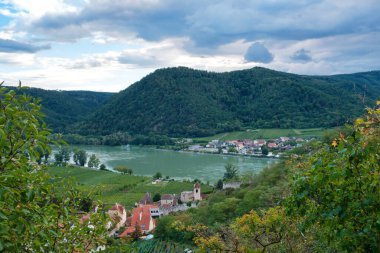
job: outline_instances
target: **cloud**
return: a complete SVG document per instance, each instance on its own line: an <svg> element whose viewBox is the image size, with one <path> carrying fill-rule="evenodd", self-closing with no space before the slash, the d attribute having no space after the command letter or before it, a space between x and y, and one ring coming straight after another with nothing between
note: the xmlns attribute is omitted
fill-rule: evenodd
<svg viewBox="0 0 380 253"><path fill-rule="evenodd" d="M377 0L363 0L359 2L355 0L339 1L324 1L320 0L306 1L293 0L265 1L250 1L238 0L232 1L222 0L218 1L214 0L204 1L197 0L191 1L163 0L128 1L122 0L107 1L101 0L88 0L81 6L71 8L66 6L65 11L49 11L25 23L30 32L46 36L53 40L63 40L68 41L90 36L93 31L116 35L122 38L129 34L150 41L159 41L167 38L182 37L189 37L198 47L214 48L238 40L251 41L265 39L301 40L368 31L379 30L380 16L380 5Z"/></svg>
<svg viewBox="0 0 380 253"><path fill-rule="evenodd" d="M312 57L310 55L310 51L304 49L300 49L295 52L291 58L296 61L308 62L312 60Z"/></svg>
<svg viewBox="0 0 380 253"><path fill-rule="evenodd" d="M136 65L142 67L151 66L155 66L158 62L158 61L154 55L148 56L150 55L141 55L134 53L130 53L126 52L121 55L117 59L119 63L123 64Z"/></svg>
<svg viewBox="0 0 380 253"><path fill-rule="evenodd" d="M273 60L273 56L269 51L262 43L256 42L250 46L244 56L244 59L248 62L268 63L272 62Z"/></svg>
<svg viewBox="0 0 380 253"><path fill-rule="evenodd" d="M0 52L13 53L19 52L30 53L34 53L38 51L43 50L50 49L50 46L48 45L36 46L31 44L20 42L14 40L6 39L0 39Z"/></svg>

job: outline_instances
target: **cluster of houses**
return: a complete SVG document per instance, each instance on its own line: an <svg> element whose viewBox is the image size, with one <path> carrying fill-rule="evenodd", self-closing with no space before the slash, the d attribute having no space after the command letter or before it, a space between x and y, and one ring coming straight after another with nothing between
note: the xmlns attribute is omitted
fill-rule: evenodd
<svg viewBox="0 0 380 253"><path fill-rule="evenodd" d="M156 219L174 212L184 211L192 207L196 207L198 202L205 198L205 195L201 194L201 183L195 182L193 191L183 191L180 195L172 194L165 194L161 196L161 200L157 202L154 202L150 193L146 193L144 197L138 202L132 210L130 215L128 216L125 208L121 204L116 204L107 212L112 221L106 226L109 230L109 236L116 237L125 237L131 235L135 230L137 226L138 226L143 234L148 234L152 232L156 225ZM117 232L122 231L120 234Z"/></svg>
<svg viewBox="0 0 380 253"><path fill-rule="evenodd" d="M229 154L251 155L256 156L262 156L264 155L270 157L279 157L281 153L285 151L294 149L296 147L300 147L306 140L302 138L288 137L282 137L270 140L258 139L253 140L249 139L239 140L229 140L225 141L215 140L210 141L206 146L198 145L190 145L188 148L189 151L210 153ZM266 147L268 151L267 154L263 152L263 147Z"/></svg>

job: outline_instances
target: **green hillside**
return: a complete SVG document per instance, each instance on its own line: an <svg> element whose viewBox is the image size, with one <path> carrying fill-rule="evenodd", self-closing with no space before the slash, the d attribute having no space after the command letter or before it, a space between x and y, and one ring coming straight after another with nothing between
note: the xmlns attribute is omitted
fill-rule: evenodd
<svg viewBox="0 0 380 253"><path fill-rule="evenodd" d="M380 97L380 72L370 72L347 75L325 76L307 76L291 74L260 68L222 73L215 73L179 67L158 70L116 95L92 115L88 120L77 126L80 134L108 134L120 131L128 132L132 134L162 134L172 136L209 136L219 133L240 130L244 127L255 128L314 128L339 126L362 114L365 105L373 103L375 98Z"/></svg>
<svg viewBox="0 0 380 253"><path fill-rule="evenodd" d="M81 91L67 91L47 90L36 88L24 88L20 90L14 89L20 93L25 93L34 97L41 99L42 111L46 115L45 121L49 127L55 132L68 132L69 126L85 119L108 99L113 95L113 93L103 92Z"/></svg>
<svg viewBox="0 0 380 253"><path fill-rule="evenodd" d="M120 174L112 172L103 171L80 167L68 167L50 167L48 172L52 175L57 177L68 178L72 177L74 180L80 184L80 188L86 192L92 191L97 193L97 198L101 200L104 204L111 205L117 202L122 204L129 208L134 206L134 203L139 201L143 197L146 192L150 192L153 196L155 193L166 194L179 194L183 191L188 191L193 189L193 182L166 181L156 184L152 184L151 178L140 176ZM202 185L202 192L208 192L213 191L211 187L207 185Z"/></svg>

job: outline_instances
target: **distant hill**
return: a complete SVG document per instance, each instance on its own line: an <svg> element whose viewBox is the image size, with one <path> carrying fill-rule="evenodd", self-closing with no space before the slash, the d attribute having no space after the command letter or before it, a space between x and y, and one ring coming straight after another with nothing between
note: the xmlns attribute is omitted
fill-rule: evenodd
<svg viewBox="0 0 380 253"><path fill-rule="evenodd" d="M324 76L308 76L285 73L257 67L247 70L219 73L208 72L181 67L157 70L111 98L103 105L99 107L91 117L72 128L83 134L109 134L119 131L124 131L134 134L163 134L171 136L205 136L217 133L240 129L245 127L256 128L301 128L338 126L362 114L365 106L373 103L376 98L380 98L380 71L344 75Z"/></svg>
<svg viewBox="0 0 380 253"><path fill-rule="evenodd" d="M41 98L42 111L45 115L45 122L47 123L48 127L54 130L54 132L67 132L69 126L84 120L92 113L108 100L115 93L85 91L65 91L47 90L36 88L30 88L19 90L12 87L7 87L15 90L18 92L22 92L37 98Z"/></svg>

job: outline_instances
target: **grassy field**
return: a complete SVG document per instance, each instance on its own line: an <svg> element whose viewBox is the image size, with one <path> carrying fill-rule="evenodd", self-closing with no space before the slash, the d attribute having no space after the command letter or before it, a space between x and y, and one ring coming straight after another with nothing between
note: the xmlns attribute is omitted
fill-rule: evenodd
<svg viewBox="0 0 380 253"><path fill-rule="evenodd" d="M316 128L312 128L308 129L248 129L244 131L240 131L224 133L219 134L212 136L194 139L194 141L206 142L217 139L222 140L250 139L269 139L281 137L285 136L290 137L299 137L303 138L308 137L319 137L323 136L324 132L333 130L334 129Z"/></svg>
<svg viewBox="0 0 380 253"><path fill-rule="evenodd" d="M51 167L48 172L53 176L68 178L72 177L75 181L79 183L79 188L86 192L93 191L100 200L107 205L111 205L117 202L122 204L129 208L133 207L135 202L137 202L143 197L146 192L150 192L153 196L156 192L162 194L169 193L179 194L183 191L188 191L193 189L193 183L189 182L170 181L170 182L165 181L157 184L152 184L151 178L147 177L130 175L119 174L111 172L95 170L87 168L70 166L68 167ZM210 192L212 188L206 185L202 185L202 192Z"/></svg>

